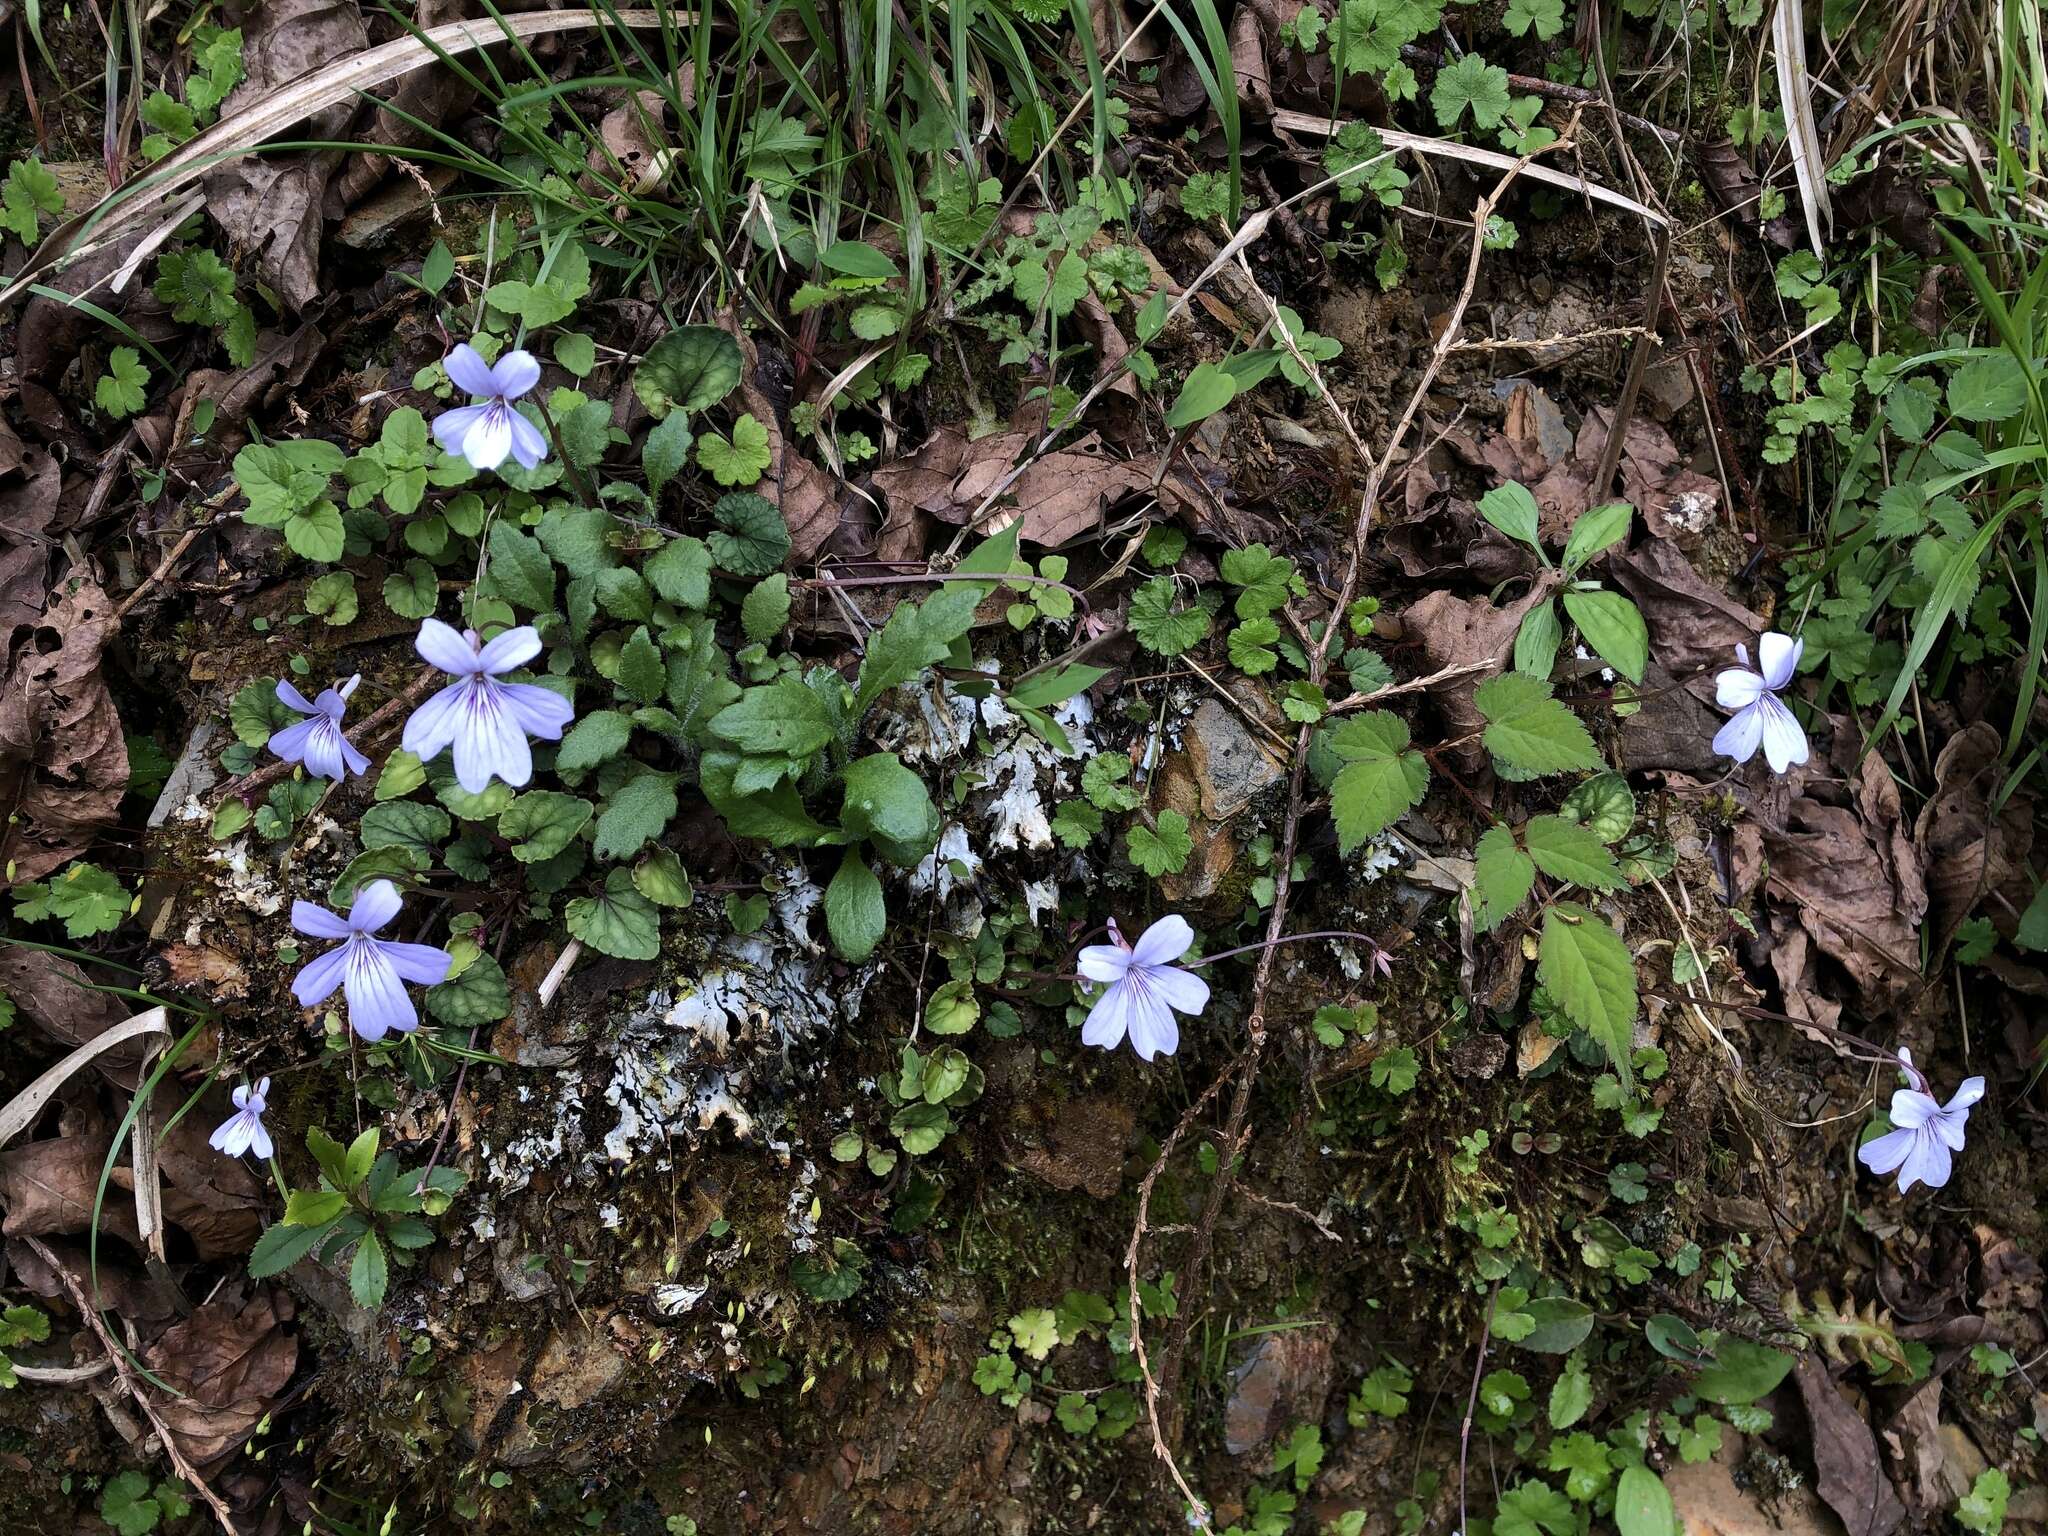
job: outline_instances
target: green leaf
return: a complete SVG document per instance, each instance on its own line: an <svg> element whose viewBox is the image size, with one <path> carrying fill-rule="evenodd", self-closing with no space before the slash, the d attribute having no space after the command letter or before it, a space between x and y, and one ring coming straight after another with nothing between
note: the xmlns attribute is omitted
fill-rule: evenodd
<svg viewBox="0 0 2048 1536"><path fill-rule="evenodd" d="M904 1106L892 1119L890 1129L911 1156L920 1156L936 1150L952 1127L949 1115L943 1107L920 1102Z"/></svg>
<svg viewBox="0 0 2048 1536"><path fill-rule="evenodd" d="M1518 482L1510 481L1485 493L1476 504L1482 516L1502 533L1540 552L1539 509L1533 495Z"/></svg>
<svg viewBox="0 0 2048 1536"><path fill-rule="evenodd" d="M2001 1468L1991 1467L1977 1474L1969 1493L1958 1501L1955 1511L1957 1523L1980 1536L1999 1536L2006 1516L2011 1493L2010 1479Z"/></svg>
<svg viewBox="0 0 2048 1536"><path fill-rule="evenodd" d="M843 959L857 963L868 958L885 935L887 922L883 886L856 847L849 847L844 851L839 867L825 890L824 903L827 926L835 952Z"/></svg>
<svg viewBox="0 0 2048 1536"><path fill-rule="evenodd" d="M1597 890L1617 889L1626 883L1611 853L1594 832L1560 816L1544 815L1533 818L1524 829L1524 842L1537 868L1554 879Z"/></svg>
<svg viewBox="0 0 2048 1536"><path fill-rule="evenodd" d="M1573 788L1561 806L1559 814L1568 820L1585 825L1602 843L1613 844L1628 834L1635 821L1635 802L1624 775L1605 771Z"/></svg>
<svg viewBox="0 0 2048 1536"><path fill-rule="evenodd" d="M148 1475L140 1470L127 1469L110 1478L103 1488L99 1506L102 1519L121 1536L146 1536L157 1529L164 1512L159 1499L149 1496L150 1483Z"/></svg>
<svg viewBox="0 0 2048 1536"><path fill-rule="evenodd" d="M1137 589L1130 602L1128 620L1132 632L1146 649L1160 655L1173 656L1184 653L1202 640L1209 630L1211 621L1208 612L1196 604L1180 610L1174 607L1177 589L1171 576L1161 576L1152 579Z"/></svg>
<svg viewBox="0 0 2048 1536"><path fill-rule="evenodd" d="M1513 914L1521 905L1533 886L1536 868L1530 856L1517 847L1512 831L1495 825L1481 835L1475 849L1475 878L1473 890L1473 920L1482 932L1491 931Z"/></svg>
<svg viewBox="0 0 2048 1536"><path fill-rule="evenodd" d="M716 326L690 325L671 331L652 346L634 372L633 387L652 415L661 419L677 408L690 412L701 411L721 401L740 382L742 356L735 338Z"/></svg>
<svg viewBox="0 0 2048 1536"><path fill-rule="evenodd" d="M1427 792L1430 774L1421 753L1411 750L1409 727L1400 717L1384 711L1369 711L1338 725L1322 735L1327 748L1346 763L1331 785L1331 806L1339 837L1340 852L1347 855L1422 801Z"/></svg>
<svg viewBox="0 0 2048 1536"><path fill-rule="evenodd" d="M1776 1389L1796 1363L1793 1354L1725 1335L1715 1349L1715 1363L1702 1369L1691 1384L1693 1393L1705 1401L1723 1405L1751 1404Z"/></svg>
<svg viewBox="0 0 2048 1536"><path fill-rule="evenodd" d="M979 1017L980 1007L970 982L965 980L950 980L936 988L926 1005L924 1023L928 1031L937 1036L956 1036L969 1032Z"/></svg>
<svg viewBox="0 0 2048 1536"><path fill-rule="evenodd" d="M98 380L95 387L95 404L117 419L135 414L145 407L149 371L134 348L118 345L108 354L108 373Z"/></svg>
<svg viewBox="0 0 2048 1536"><path fill-rule="evenodd" d="M695 898L692 884L678 854L671 849L659 848L650 853L634 867L633 876L635 889L659 906L674 908L687 908Z"/></svg>
<svg viewBox="0 0 2048 1536"><path fill-rule="evenodd" d="M789 530L778 507L757 494L734 492L721 497L712 510L720 528L709 536L710 551L718 567L738 577L762 577L778 569L791 550Z"/></svg>
<svg viewBox="0 0 2048 1536"><path fill-rule="evenodd" d="M706 608L710 602L711 549L704 541L692 536L682 536L668 541L644 566L644 575L663 599L680 608L698 611Z"/></svg>
<svg viewBox="0 0 2048 1536"><path fill-rule="evenodd" d="M616 683L619 692L629 699L641 703L652 703L662 698L667 684L667 666L647 626L642 623L633 630L619 651L619 667Z"/></svg>
<svg viewBox="0 0 2048 1536"><path fill-rule="evenodd" d="M1503 778L1520 781L1558 772L1597 769L1603 765L1589 734L1575 716L1553 697L1548 683L1509 671L1486 681L1475 692L1475 704L1489 722L1482 737Z"/></svg>
<svg viewBox="0 0 2048 1536"><path fill-rule="evenodd" d="M1562 600L1567 613L1590 645L1607 663L1632 682L1641 683L1648 658L1648 637L1645 622L1635 603L1621 594L1605 591L1571 591L1564 592Z"/></svg>
<svg viewBox="0 0 2048 1536"><path fill-rule="evenodd" d="M553 611L555 604L555 574L553 564L538 539L501 520L492 524L489 536L489 574L493 590L511 602L538 614Z"/></svg>
<svg viewBox="0 0 2048 1536"><path fill-rule="evenodd" d="M363 813L359 828L359 837L364 849L399 847L415 852L428 865L452 829L450 816L438 807L411 801L393 801L374 805Z"/></svg>
<svg viewBox="0 0 2048 1536"><path fill-rule="evenodd" d="M1177 874L1184 869L1193 847L1187 818L1179 812L1163 808L1156 817L1156 830L1140 824L1134 825L1127 831L1127 846L1131 862L1154 878L1170 873Z"/></svg>
<svg viewBox="0 0 2048 1536"><path fill-rule="evenodd" d="M1568 1354L1588 1337L1596 1319L1594 1309L1584 1302L1568 1297L1547 1297L1525 1302L1521 1310L1533 1320L1534 1328L1519 1340L1520 1347L1537 1353Z"/></svg>
<svg viewBox="0 0 2048 1536"><path fill-rule="evenodd" d="M1297 582L1294 561L1274 554L1263 544L1253 544L1243 548L1227 551L1220 560L1219 571L1225 581L1241 589L1235 601L1235 611L1240 619L1249 620L1266 617L1286 602Z"/></svg>
<svg viewBox="0 0 2048 1536"><path fill-rule="evenodd" d="M650 431L643 446L642 463L650 495L658 497L663 487L684 468L694 441L687 412L675 411L659 421Z"/></svg>
<svg viewBox="0 0 2048 1536"><path fill-rule="evenodd" d="M317 562L330 563L340 558L346 546L346 532L340 512L331 501L321 500L310 506L294 510L283 520L282 529L287 546L303 558Z"/></svg>
<svg viewBox="0 0 2048 1536"><path fill-rule="evenodd" d="M88 862L75 862L60 874L52 876L45 886L17 887L16 916L23 917L23 893L32 890L41 892L45 914L62 920L67 936L76 941L114 930L127 914L133 898L114 875Z"/></svg>
<svg viewBox="0 0 2048 1536"><path fill-rule="evenodd" d="M326 1238L329 1228L325 1226L306 1227L278 1224L265 1229L250 1252L249 1271L252 1278L261 1279L281 1273L300 1261Z"/></svg>
<svg viewBox="0 0 2048 1536"><path fill-rule="evenodd" d="M1622 941L1606 921L1582 905L1560 902L1546 910L1539 949L1538 978L1574 1026L1584 1029L1602 1047L1625 1090L1632 1088L1632 1031L1639 1001L1634 963Z"/></svg>
<svg viewBox="0 0 2048 1536"><path fill-rule="evenodd" d="M621 959L652 960L660 953L659 915L654 906L633 886L631 872L621 866L610 871L602 895L572 899L566 906L565 920L571 934L593 950Z"/></svg>
<svg viewBox="0 0 2048 1536"><path fill-rule="evenodd" d="M517 797L498 817L497 832L511 843L513 856L522 863L535 863L554 857L566 847L594 814L590 802L579 797L552 791L529 791Z"/></svg>
<svg viewBox="0 0 2048 1536"><path fill-rule="evenodd" d="M1960 366L1947 380L1947 398L1950 411L1961 419L1976 424L2004 422L2021 412L2028 399L2026 373L2010 353L2002 351L1973 359Z"/></svg>
<svg viewBox="0 0 2048 1536"><path fill-rule="evenodd" d="M347 1197L338 1190L319 1190L302 1188L291 1192L287 1200L283 1221L286 1226L295 1227L324 1228L340 1216L347 1208Z"/></svg>
<svg viewBox="0 0 2048 1536"><path fill-rule="evenodd" d="M557 773L568 774L585 772L619 755L629 743L633 727L630 716L616 710L597 710L583 716L567 732L557 750L556 761Z"/></svg>
<svg viewBox="0 0 2048 1536"><path fill-rule="evenodd" d="M834 730L822 699L794 675L783 674L772 684L745 689L737 701L718 712L709 723L710 733L746 753L802 759L822 750L833 738Z"/></svg>
<svg viewBox="0 0 2048 1536"><path fill-rule="evenodd" d="M376 1231L364 1233L358 1245L350 1269L349 1281L351 1294L357 1305L371 1311L380 1309L387 1292L389 1269L387 1256Z"/></svg>
<svg viewBox="0 0 2048 1536"><path fill-rule="evenodd" d="M1561 560L1561 566L1567 576L1573 575L1593 558L1626 537L1633 513L1632 507L1623 501L1593 508L1581 514L1573 523Z"/></svg>
<svg viewBox="0 0 2048 1536"><path fill-rule="evenodd" d="M38 213L61 214L64 205L59 181L36 157L31 155L10 165L4 187L0 187L0 228L12 232L25 247L33 248L37 243Z"/></svg>
<svg viewBox="0 0 2048 1536"><path fill-rule="evenodd" d="M438 605L438 579L432 567L424 559L409 559L402 569L386 577L382 587L383 601L392 612L402 618L418 620L433 615Z"/></svg>
<svg viewBox="0 0 2048 1536"><path fill-rule="evenodd" d="M1593 1390L1590 1374L1579 1359L1575 1358L1567 1363L1554 1384L1548 1403L1548 1418L1553 1428L1559 1430L1568 1428L1579 1421L1592 1404ZM1554 1452L1551 1467L1558 1470Z"/></svg>
<svg viewBox="0 0 2048 1536"><path fill-rule="evenodd" d="M827 836L830 831L809 815L794 787L786 782L767 792L743 793L734 788L735 775L745 760L732 752L706 751L700 760L700 784L706 798L725 820L729 831L738 837L759 837L779 846L807 845Z"/></svg>
<svg viewBox="0 0 2048 1536"><path fill-rule="evenodd" d="M871 839L885 856L900 866L914 865L933 849L940 829L940 816L922 780L891 753L873 753L852 762L843 773L845 790L840 824L852 835Z"/></svg>
<svg viewBox="0 0 2048 1536"><path fill-rule="evenodd" d="M477 953L459 975L426 990L424 999L429 1012L442 1023L457 1028L472 1028L502 1020L511 1012L511 1001L507 979L498 961L487 952Z"/></svg>
<svg viewBox="0 0 2048 1536"><path fill-rule="evenodd" d="M264 748L272 734L301 718L277 698L277 679L261 676L245 685L234 694L229 705L230 724L238 740L248 747Z"/></svg>
<svg viewBox="0 0 2048 1536"><path fill-rule="evenodd" d="M722 487L753 485L770 466L772 459L768 430L750 414L742 414L735 423L730 439L711 433L698 437L696 444L697 462Z"/></svg>
<svg viewBox="0 0 2048 1536"><path fill-rule="evenodd" d="M1546 681L1551 675L1563 637L1563 627L1554 602L1544 602L1533 607L1525 614L1517 632L1513 659L1514 671Z"/></svg>
<svg viewBox="0 0 2048 1536"><path fill-rule="evenodd" d="M556 336L553 343L553 357L564 369L579 379L585 378L594 369L596 361L595 344L590 336L579 333L563 333Z"/></svg>
<svg viewBox="0 0 2048 1536"><path fill-rule="evenodd" d="M762 581L749 591L742 604L741 617L743 633L750 642L764 643L778 638L787 627L791 610L788 576L778 571Z"/></svg>
<svg viewBox="0 0 2048 1536"><path fill-rule="evenodd" d="M1671 1497L1660 1477L1646 1466L1636 1465L1622 1469L1615 1493L1614 1521L1621 1536L1679 1536L1680 1529Z"/></svg>
<svg viewBox="0 0 2048 1536"><path fill-rule="evenodd" d="M894 260L878 248L859 240L842 240L831 245L820 254L819 260L825 268L845 276L871 282L881 282L900 275L900 270Z"/></svg>
<svg viewBox="0 0 2048 1536"><path fill-rule="evenodd" d="M1236 379L1224 368L1214 363L1199 363L1189 374L1173 406L1166 414L1166 423L1171 429L1181 430L1194 426L1228 406L1238 391Z"/></svg>
<svg viewBox="0 0 2048 1536"><path fill-rule="evenodd" d="M649 770L613 792L597 823L593 853L600 859L622 860L635 856L647 843L658 839L676 814L678 803L676 788L678 776Z"/></svg>

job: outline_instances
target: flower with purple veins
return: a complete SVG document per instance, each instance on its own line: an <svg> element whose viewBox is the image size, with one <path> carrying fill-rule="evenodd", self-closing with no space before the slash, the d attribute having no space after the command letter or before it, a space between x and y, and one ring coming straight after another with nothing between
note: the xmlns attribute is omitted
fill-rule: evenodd
<svg viewBox="0 0 2048 1536"><path fill-rule="evenodd" d="M1900 1193L1907 1193L1917 1181L1935 1189L1945 1185L1951 1173L1952 1153L1963 1150L1969 1109L1985 1095L1985 1080L1981 1075L1965 1079L1945 1106L1928 1093L1927 1081L1914 1065L1909 1049L1898 1051L1901 1068L1913 1086L1894 1091L1888 1114L1894 1129L1863 1144L1857 1156L1872 1172L1882 1175L1898 1171Z"/></svg>
<svg viewBox="0 0 2048 1536"><path fill-rule="evenodd" d="M1769 631L1758 640L1758 670L1750 667L1747 646L1739 643L1735 650L1741 666L1720 671L1716 679L1716 698L1722 708L1737 711L1713 737L1712 750L1739 763L1747 763L1761 745L1772 771L1779 774L1809 759L1808 739L1796 718L1778 696L1791 683L1803 649L1803 640Z"/></svg>
<svg viewBox="0 0 2048 1536"><path fill-rule="evenodd" d="M456 679L413 713L403 729L402 747L426 762L452 745L456 781L471 794L483 793L494 776L517 789L530 781L532 766L528 737L558 741L573 719L573 706L558 694L538 685L501 682L499 676L532 660L542 648L538 633L531 625L509 629L484 645L474 630L459 633L440 620L425 619L415 643L419 656Z"/></svg>
<svg viewBox="0 0 2048 1536"><path fill-rule="evenodd" d="M325 689L310 703L288 680L277 683L276 698L287 707L309 718L278 730L269 738L268 749L287 762L302 763L310 774L339 782L349 774L366 775L371 762L344 737L340 724L348 699L360 681L359 673L338 686Z"/></svg>
<svg viewBox="0 0 2048 1536"><path fill-rule="evenodd" d="M252 1150L261 1159L269 1159L273 1153L272 1139L263 1123L270 1079L267 1075L252 1087L246 1084L234 1088L231 1096L236 1112L215 1129L209 1139L210 1146L229 1157L239 1157Z"/></svg>
<svg viewBox="0 0 2048 1536"><path fill-rule="evenodd" d="M375 880L359 888L346 920L322 907L299 899L293 903L291 922L294 930L312 937L345 941L306 966L293 981L292 992L302 1007L315 1007L341 988L345 991L350 1028L365 1041L377 1042L389 1031L411 1032L418 1026L418 1013L404 986L406 981L431 987L445 980L454 960L447 951L433 946L377 939L374 934L398 916L403 898L390 880Z"/></svg>
<svg viewBox="0 0 2048 1536"><path fill-rule="evenodd" d="M539 381L541 370L538 361L526 350L509 351L494 365L487 364L471 345L464 343L456 345L444 360L444 367L455 386L480 402L442 412L433 423L434 437L444 452L464 458L478 471L496 470L509 455L527 470L533 470L547 454L547 443L540 431L514 408L512 402L529 393Z"/></svg>
<svg viewBox="0 0 2048 1536"><path fill-rule="evenodd" d="M1089 1012L1083 1031L1084 1044L1113 1050L1128 1036L1139 1058L1150 1063L1158 1053L1173 1055L1180 1039L1175 1012L1197 1016L1209 1002L1210 988L1199 976L1168 963L1181 957L1193 943L1194 931L1184 918L1171 914L1151 924L1134 946L1126 942L1114 921L1109 924L1113 944L1084 947L1078 957L1078 971L1087 980L1108 984Z"/></svg>

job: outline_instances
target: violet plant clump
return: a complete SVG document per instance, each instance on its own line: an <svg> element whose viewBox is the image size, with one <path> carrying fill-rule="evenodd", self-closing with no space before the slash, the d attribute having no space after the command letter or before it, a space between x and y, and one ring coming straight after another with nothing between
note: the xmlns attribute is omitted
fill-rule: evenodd
<svg viewBox="0 0 2048 1536"><path fill-rule="evenodd" d="M293 993L302 1007L315 1007L340 988L345 991L350 1029L365 1042L378 1042L390 1031L410 1032L418 1026L418 1012L404 984L436 985L446 979L454 959L448 951L434 946L378 939L374 935L397 917L403 902L397 886L389 880L374 880L360 887L346 919L305 900L294 901L291 917L292 928L309 936L343 942L306 966L293 981Z"/></svg>
<svg viewBox="0 0 2048 1536"><path fill-rule="evenodd" d="M1872 1172L1882 1175L1898 1172L1900 1193L1906 1193L1918 1182L1937 1189L1946 1185L1952 1170L1952 1153L1963 1151L1970 1108L1984 1097L1986 1084L1982 1075L1965 1079L1945 1105L1938 1102L1928 1090L1927 1080L1914 1064L1909 1049L1898 1050L1899 1065L1911 1085L1894 1091L1888 1113L1893 1129L1861 1145L1857 1156Z"/></svg>
<svg viewBox="0 0 2048 1536"><path fill-rule="evenodd" d="M349 698L361 680L358 673L336 687L328 687L310 702L287 680L277 683L276 698L288 708L309 717L272 734L267 748L283 761L301 763L311 775L340 782L349 775L362 776L368 773L370 760L347 740L340 725Z"/></svg>
<svg viewBox="0 0 2048 1536"><path fill-rule="evenodd" d="M558 741L575 716L572 704L544 686L499 681L502 674L523 666L541 652L538 630L525 625L505 631L485 645L473 629L459 633L442 621L425 619L415 643L421 658L457 679L412 713L403 730L402 747L426 762L452 746L456 781L471 794L482 793L494 777L516 788L525 786L533 775L529 738Z"/></svg>
<svg viewBox="0 0 2048 1536"><path fill-rule="evenodd" d="M513 402L530 392L540 380L541 367L527 350L509 350L492 366L471 346L466 342L453 347L443 364L454 385L477 402L441 413L433 423L434 438L444 452L464 458L477 471L497 470L508 456L530 471L548 454L545 436L514 408Z"/></svg>
<svg viewBox="0 0 2048 1536"><path fill-rule="evenodd" d="M1741 764L1749 761L1761 747L1773 773L1784 774L1790 766L1807 762L1810 751L1804 730L1778 695L1791 684L1803 649L1803 639L1768 631L1758 641L1758 668L1751 669L1746 645L1735 647L1740 666L1722 670L1716 677L1716 699L1722 708L1737 711L1713 737L1712 750Z"/></svg>
<svg viewBox="0 0 2048 1536"><path fill-rule="evenodd" d="M238 1157L252 1151L261 1159L268 1160L273 1154L273 1142L262 1120L267 1108L267 1094L271 1079L266 1075L252 1086L245 1084L236 1087L230 1095L236 1111L215 1129L209 1139L209 1146L230 1157Z"/></svg>
<svg viewBox="0 0 2048 1536"><path fill-rule="evenodd" d="M1077 968L1085 979L1106 984L1106 989L1092 1006L1081 1036L1086 1044L1113 1051L1127 1036L1140 1059L1150 1062L1159 1054L1174 1055L1180 1039L1175 1012L1196 1016L1206 1007L1210 993L1208 984L1192 972L1169 964L1186 953L1195 939L1191 925L1179 915L1168 915L1151 924L1134 945L1126 942L1113 919L1110 924L1112 945L1087 946L1080 951Z"/></svg>

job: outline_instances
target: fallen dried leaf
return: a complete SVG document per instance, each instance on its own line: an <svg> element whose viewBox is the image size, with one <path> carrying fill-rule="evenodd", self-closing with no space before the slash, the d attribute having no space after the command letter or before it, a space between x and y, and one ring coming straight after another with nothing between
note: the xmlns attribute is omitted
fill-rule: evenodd
<svg viewBox="0 0 2048 1536"><path fill-rule="evenodd" d="M265 1287L243 1305L221 1299L197 1308L188 1318L163 1332L144 1352L145 1364L184 1396L158 1404L162 1416L195 1464L210 1463L238 1448L266 1414L276 1406L297 1364L297 1339L284 1329L294 1312L288 1294Z"/></svg>
<svg viewBox="0 0 2048 1536"><path fill-rule="evenodd" d="M1875 1438L1863 1417L1842 1397L1821 1361L1807 1354L1796 1363L1795 1376L1812 1430L1812 1451L1817 1473L1816 1488L1823 1500L1842 1518L1849 1536L1889 1536L1903 1521L1907 1512L1881 1471Z"/></svg>

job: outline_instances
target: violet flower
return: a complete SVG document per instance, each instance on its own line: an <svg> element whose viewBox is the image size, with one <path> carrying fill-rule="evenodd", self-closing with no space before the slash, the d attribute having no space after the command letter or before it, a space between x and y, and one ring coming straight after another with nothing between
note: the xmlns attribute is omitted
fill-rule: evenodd
<svg viewBox="0 0 2048 1536"><path fill-rule="evenodd" d="M373 935L398 915L403 898L390 880L374 880L359 888L346 920L320 906L301 900L293 902L291 926L303 935L345 941L306 966L293 981L292 991L301 1006L310 1008L326 1000L339 987L345 990L350 1028L365 1041L377 1042L389 1031L412 1032L418 1025L418 1013L403 984L435 985L445 980L453 962L450 953L435 946L380 940Z"/></svg>
<svg viewBox="0 0 2048 1536"><path fill-rule="evenodd" d="M457 679L412 713L404 728L401 746L425 762L452 745L456 781L471 794L483 793L494 776L516 788L527 784L533 772L528 737L557 741L574 718L573 706L558 694L538 685L499 682L499 676L532 660L542 648L538 633L531 625L510 629L483 646L474 630L459 632L431 617L423 622L415 647L422 659Z"/></svg>
<svg viewBox="0 0 2048 1536"><path fill-rule="evenodd" d="M509 455L526 469L533 470L548 453L545 437L511 405L532 390L540 379L541 367L527 350L510 350L491 366L467 342L456 345L443 361L453 385L481 402L440 413L432 425L435 439L444 452L464 458L478 471L496 470Z"/></svg>
<svg viewBox="0 0 2048 1536"><path fill-rule="evenodd" d="M1713 737L1713 751L1746 764L1761 745L1773 773L1783 774L1792 765L1808 761L1808 741L1797 719L1777 695L1790 685L1803 649L1803 640L1772 631L1761 635L1758 646L1759 671L1751 669L1746 645L1735 646L1741 666L1720 671L1716 679L1716 700L1722 708L1737 711Z"/></svg>
<svg viewBox="0 0 2048 1536"><path fill-rule="evenodd" d="M310 703L288 680L277 683L276 698L289 708L309 718L278 730L269 738L268 749L285 761L302 763L310 774L339 782L349 774L366 775L371 762L344 737L340 724L348 700L360 681L359 673L338 686L325 689Z"/></svg>
<svg viewBox="0 0 2048 1536"><path fill-rule="evenodd" d="M1204 1010L1211 991L1202 978L1167 963L1181 957L1193 943L1194 931L1184 918L1171 914L1151 924L1134 946L1126 942L1113 920L1109 925L1113 944L1084 947L1078 956L1078 970L1085 979L1108 984L1091 1009L1082 1031L1084 1044L1113 1050L1128 1036L1139 1058L1150 1063L1158 1053L1173 1055L1180 1041L1175 1011L1193 1016Z"/></svg>
<svg viewBox="0 0 2048 1536"><path fill-rule="evenodd" d="M209 1139L210 1146L229 1157L239 1157L253 1150L258 1158L268 1160L273 1154L273 1144L262 1118L267 1108L267 1093L271 1079L266 1075L252 1087L246 1084L234 1088L231 1097L237 1111L215 1129Z"/></svg>
<svg viewBox="0 0 2048 1536"><path fill-rule="evenodd" d="M1894 1091L1888 1114L1894 1129L1861 1145L1857 1156L1874 1174L1899 1173L1899 1192L1907 1193L1917 1181L1935 1189L1944 1186L1951 1174L1952 1153L1963 1149L1969 1109L1985 1094L1985 1079L1980 1075L1965 1079L1945 1106L1928 1093L1927 1081L1914 1065L1908 1049L1898 1051L1900 1066L1913 1086Z"/></svg>

